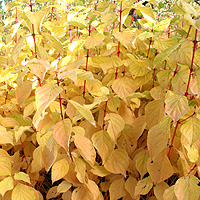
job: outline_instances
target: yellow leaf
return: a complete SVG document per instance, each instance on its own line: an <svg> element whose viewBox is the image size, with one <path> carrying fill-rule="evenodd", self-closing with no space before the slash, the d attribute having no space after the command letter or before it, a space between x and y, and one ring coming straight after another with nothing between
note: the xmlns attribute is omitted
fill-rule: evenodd
<svg viewBox="0 0 200 200"><path fill-rule="evenodd" d="M174 94L170 91L168 91L167 96L165 100L166 105L165 107L165 111L170 117L176 121L177 121L190 110L190 107L189 107L187 98L185 96Z"/></svg>
<svg viewBox="0 0 200 200"><path fill-rule="evenodd" d="M120 105L120 101L119 97L115 96L117 97L110 98L107 103L108 109L113 112L117 112L118 109Z"/></svg>
<svg viewBox="0 0 200 200"><path fill-rule="evenodd" d="M29 175L24 173L25 172L19 172L14 174L14 179L17 180L22 180L23 181L31 184L30 180Z"/></svg>
<svg viewBox="0 0 200 200"><path fill-rule="evenodd" d="M76 158L75 161L75 172L77 173L76 176L78 180L82 183L86 183L86 165L82 159L78 158Z"/></svg>
<svg viewBox="0 0 200 200"><path fill-rule="evenodd" d="M12 200L16 199L17 200L17 199L20 200L35 200L36 198L36 196L33 189L30 187L26 185L24 185L18 182L14 189L13 188L12 195Z"/></svg>
<svg viewBox="0 0 200 200"><path fill-rule="evenodd" d="M174 188L175 194L178 200L186 200L199 199L200 195L200 186L198 185L200 181L199 180L198 178L191 174L189 174L184 176L180 178L179 178L175 184Z"/></svg>
<svg viewBox="0 0 200 200"><path fill-rule="evenodd" d="M18 142L20 138L25 131L29 131L30 129L30 127L28 126L21 126L15 130L15 138L16 142Z"/></svg>
<svg viewBox="0 0 200 200"><path fill-rule="evenodd" d="M64 177L67 173L69 169L69 165L66 159L62 159L58 161L53 164L52 169L52 173L51 175L52 179L52 183L53 183L58 180Z"/></svg>
<svg viewBox="0 0 200 200"><path fill-rule="evenodd" d="M96 124L93 116L90 110L78 103L72 100L68 100L68 102L70 102L77 110L81 115L93 125L96 126Z"/></svg>
<svg viewBox="0 0 200 200"><path fill-rule="evenodd" d="M157 199L162 200L163 200L163 194L165 190L169 188L168 184L164 182L162 182L160 183L155 185L154 189L154 193Z"/></svg>
<svg viewBox="0 0 200 200"><path fill-rule="evenodd" d="M193 116L194 117L192 117L185 122L181 127L181 131L182 133L188 141L190 146L198 139L200 138L200 131L199 133L200 127L200 119L197 118Z"/></svg>
<svg viewBox="0 0 200 200"><path fill-rule="evenodd" d="M169 133L162 130L159 126L160 125L155 125L149 130L147 138L147 144L149 152L149 154L152 160L154 160L157 155L166 148L169 141Z"/></svg>
<svg viewBox="0 0 200 200"><path fill-rule="evenodd" d="M126 151L122 149L117 149L113 151L112 152L105 163L104 166L107 170L115 174L123 174L126 178L126 170L128 169L129 163L129 159L128 155Z"/></svg>
<svg viewBox="0 0 200 200"><path fill-rule="evenodd" d="M104 38L104 35L99 33L93 32L92 35L87 37L85 41L85 47L88 49L93 48L97 46L101 45L102 42Z"/></svg>
<svg viewBox="0 0 200 200"><path fill-rule="evenodd" d="M24 118L25 118L31 115L35 110L35 102L31 102L31 103L27 105L24 109L23 114Z"/></svg>
<svg viewBox="0 0 200 200"><path fill-rule="evenodd" d="M103 161L103 165L111 153L114 149L115 145L113 141L110 137L107 132L102 130L103 131L95 132L97 133L93 134L92 139L93 144L96 149L97 149L98 153L101 157Z"/></svg>
<svg viewBox="0 0 200 200"><path fill-rule="evenodd" d="M133 79L132 79L128 77L121 77L123 78L119 78L113 81L112 86L112 88L117 94L120 98L123 98L127 96L132 93L134 93L137 88L137 87L134 82Z"/></svg>
<svg viewBox="0 0 200 200"><path fill-rule="evenodd" d="M19 105L23 105L23 103L27 100L31 93L32 89L32 82L28 81L24 81L23 84L18 86L15 92L16 94L16 98Z"/></svg>
<svg viewBox="0 0 200 200"><path fill-rule="evenodd" d="M112 182L109 189L110 196L110 200L114 200L119 199L122 197L124 197L127 193L127 191L125 189L125 182L124 178L120 178L122 179L118 179Z"/></svg>
<svg viewBox="0 0 200 200"><path fill-rule="evenodd" d="M162 152L156 156L154 160L150 160L152 159L150 157L148 161L147 162L147 169L151 177L151 178L155 184L158 183L159 183L169 178L169 177L173 175L174 171L172 166L165 152Z"/></svg>
<svg viewBox="0 0 200 200"><path fill-rule="evenodd" d="M149 129L155 125L159 123L164 115L164 102L161 100L156 100L149 102L145 107L145 116L147 125Z"/></svg>
<svg viewBox="0 0 200 200"><path fill-rule="evenodd" d="M33 152L33 160L31 164L31 173L38 172L42 169L44 168L44 163L41 155L42 155L43 148L42 146L38 146Z"/></svg>
<svg viewBox="0 0 200 200"><path fill-rule="evenodd" d="M70 119L65 119L57 123L56 124L53 131L53 135L58 144L60 144L68 153L69 142L72 130L72 125Z"/></svg>
<svg viewBox="0 0 200 200"><path fill-rule="evenodd" d="M41 87L37 88L35 92L36 103L36 107L40 114L43 114L45 110L56 98L62 91L63 89L59 86L53 81L46 84Z"/></svg>
<svg viewBox="0 0 200 200"><path fill-rule="evenodd" d="M148 158L148 153L145 151L143 151L139 153L136 157L136 168L140 174L142 178L147 172L147 161L149 157Z"/></svg>
<svg viewBox="0 0 200 200"><path fill-rule="evenodd" d="M154 45L157 50L164 50L177 43L178 41L176 37L171 37L169 38L159 38L155 40Z"/></svg>
<svg viewBox="0 0 200 200"><path fill-rule="evenodd" d="M174 189L175 185L172 185L172 186L165 190L163 194L163 200L177 200L176 196L175 195Z"/></svg>
<svg viewBox="0 0 200 200"><path fill-rule="evenodd" d="M0 139L0 144L10 144L8 143L13 144L13 137L12 132L7 131L5 127L1 126L0 127L0 135L1 141Z"/></svg>
<svg viewBox="0 0 200 200"><path fill-rule="evenodd" d="M107 131L112 140L116 143L117 137L118 139L120 135L122 130L124 129L125 125L125 123L122 117L118 114L112 113L108 113L110 114L107 114L105 118L103 119L108 120L108 126Z"/></svg>
<svg viewBox="0 0 200 200"><path fill-rule="evenodd" d="M103 96L103 95L100 88L102 87L102 85L101 81L100 81L96 79L92 80L90 80L86 81L86 88L91 95L94 96Z"/></svg>
<svg viewBox="0 0 200 200"><path fill-rule="evenodd" d="M57 192L59 193L63 193L67 191L71 188L72 184L66 181L62 181L58 186L57 188Z"/></svg>
<svg viewBox="0 0 200 200"><path fill-rule="evenodd" d="M74 141L74 142L76 146L79 150L82 155L86 160L87 161L88 161L91 166L94 166L96 157L96 153L91 141L87 138L84 136L79 135L75 135L74 137L73 135Z"/></svg>
<svg viewBox="0 0 200 200"><path fill-rule="evenodd" d="M4 195L8 190L12 190L14 187L14 182L12 177L7 177L3 179L0 183L0 193L3 197Z"/></svg>
<svg viewBox="0 0 200 200"><path fill-rule="evenodd" d="M135 185L136 187L137 182L136 178L135 178L131 176L128 176L130 177L126 180L125 184L125 188L126 190L130 195L134 200L135 189Z"/></svg>
<svg viewBox="0 0 200 200"><path fill-rule="evenodd" d="M135 196L141 195L145 195L150 191L153 186L153 183L150 176L147 177L141 180L139 180L135 188Z"/></svg>
<svg viewBox="0 0 200 200"><path fill-rule="evenodd" d="M97 185L94 181L90 180L88 180L87 188L88 186L88 188L92 193L94 197L92 198L95 200L103 200L103 197L99 190L98 186Z"/></svg>
<svg viewBox="0 0 200 200"><path fill-rule="evenodd" d="M93 174L99 176L100 177L104 177L110 174L110 172L106 170L104 166L101 166L97 165L95 166L94 167L94 168L90 170Z"/></svg>
<svg viewBox="0 0 200 200"><path fill-rule="evenodd" d="M94 200L94 196L93 193L84 185L82 185L78 187L72 192L72 200Z"/></svg>
<svg viewBox="0 0 200 200"><path fill-rule="evenodd" d="M5 117L0 120L1 125L3 125L5 127L14 127L19 126L19 123L13 118L9 117Z"/></svg>

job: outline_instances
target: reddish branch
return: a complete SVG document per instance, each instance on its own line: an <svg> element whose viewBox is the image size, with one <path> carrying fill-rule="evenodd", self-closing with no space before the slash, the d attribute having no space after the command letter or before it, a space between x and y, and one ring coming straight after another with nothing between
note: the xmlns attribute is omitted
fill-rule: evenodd
<svg viewBox="0 0 200 200"><path fill-rule="evenodd" d="M107 106L107 102L106 100L104 112L103 121L102 129L104 130L105 126L105 120L104 119L106 115L107 111L106 112Z"/></svg>
<svg viewBox="0 0 200 200"><path fill-rule="evenodd" d="M173 78L176 74L178 69L179 64L178 66L179 62L176 66L175 70L174 71ZM170 91L172 87L172 83L171 82L169 89Z"/></svg>
<svg viewBox="0 0 200 200"><path fill-rule="evenodd" d="M20 141L23 153L26 161L27 167L28 170L28 162L25 152L22 140L20 137Z"/></svg>
<svg viewBox="0 0 200 200"><path fill-rule="evenodd" d="M89 54L89 49L87 49L86 62L86 72L88 70L88 66ZM85 98L86 84L86 80L84 80L84 85L83 94L83 98ZM91 25L89 25L89 31L88 29L89 33L89 37L91 34Z"/></svg>
<svg viewBox="0 0 200 200"><path fill-rule="evenodd" d="M194 43L193 50L192 58L191 62L190 71L188 82L186 91L185 96L189 95L188 94L189 87L192 74L193 70L193 64L195 52L197 43L197 30L196 28L195 34L195 38L193 42Z"/></svg>

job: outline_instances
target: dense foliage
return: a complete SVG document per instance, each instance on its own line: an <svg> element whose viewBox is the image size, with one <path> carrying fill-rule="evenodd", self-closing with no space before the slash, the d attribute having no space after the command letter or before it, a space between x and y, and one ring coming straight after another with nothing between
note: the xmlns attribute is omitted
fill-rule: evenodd
<svg viewBox="0 0 200 200"><path fill-rule="evenodd" d="M199 67L200 55L199 41L200 31L200 9L197 1L162 1L150 0L146 3L133 0L114 1L50 0L42 0L28 1L23 0L7 3L0 25L0 94L0 200L39 200L43 199L84 200L115 200L119 199L128 200L143 199L156 200L200 200L200 189L199 185L200 171L200 103L199 99L200 91L200 71Z"/></svg>

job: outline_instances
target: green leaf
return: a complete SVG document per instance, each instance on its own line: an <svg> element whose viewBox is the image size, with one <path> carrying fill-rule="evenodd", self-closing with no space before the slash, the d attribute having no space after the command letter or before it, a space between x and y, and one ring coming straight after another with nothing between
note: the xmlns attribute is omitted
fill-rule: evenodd
<svg viewBox="0 0 200 200"><path fill-rule="evenodd" d="M197 118L193 116L194 117L192 117L185 122L181 127L181 131L182 133L188 141L190 145L191 146L196 140L200 138L200 131L199 133L200 127L200 119Z"/></svg>
<svg viewBox="0 0 200 200"><path fill-rule="evenodd" d="M3 179L0 183L0 193L3 197L4 195L7 191L8 191L13 189L14 187L14 181L12 177L7 177Z"/></svg>
<svg viewBox="0 0 200 200"><path fill-rule="evenodd" d="M189 174L184 176L180 178L179 178L175 184L174 188L175 194L178 200L186 200L199 199L200 193L200 186L198 186L199 182L200 182L198 178L191 174Z"/></svg>

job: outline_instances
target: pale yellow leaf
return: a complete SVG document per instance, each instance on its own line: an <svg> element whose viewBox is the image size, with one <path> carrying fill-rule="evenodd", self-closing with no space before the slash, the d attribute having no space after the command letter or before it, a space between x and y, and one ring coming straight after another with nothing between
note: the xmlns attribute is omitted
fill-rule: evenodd
<svg viewBox="0 0 200 200"><path fill-rule="evenodd" d="M93 134L92 139L93 144L96 149L97 149L98 153L101 157L103 161L103 165L107 159L112 151L114 150L115 145L113 141L110 137L107 132L102 130L103 131L95 132L97 133Z"/></svg>
<svg viewBox="0 0 200 200"><path fill-rule="evenodd" d="M76 146L79 150L82 155L86 160L87 161L88 161L91 166L94 166L96 157L96 153L91 141L87 138L84 136L76 135L72 137L74 138L74 142Z"/></svg>
<svg viewBox="0 0 200 200"><path fill-rule="evenodd" d="M118 179L112 182L109 189L110 196L110 200L114 200L119 199L122 197L124 197L127 193L127 191L125 189L125 182L124 178L120 178L122 179Z"/></svg>
<svg viewBox="0 0 200 200"><path fill-rule="evenodd" d="M31 164L31 173L37 172L41 170L43 167L44 169L44 163L41 155L42 155L43 148L42 146L38 146L33 152L33 160Z"/></svg>
<svg viewBox="0 0 200 200"><path fill-rule="evenodd" d="M129 193L132 198L134 198L135 190L135 189L137 182L136 178L135 178L131 176L128 176L130 177L126 180L125 184L125 188L128 193Z"/></svg>
<svg viewBox="0 0 200 200"><path fill-rule="evenodd" d="M3 197L4 195L8 190L12 190L14 187L14 183L13 178L9 176L9 177L4 178L0 183L0 193Z"/></svg>
<svg viewBox="0 0 200 200"><path fill-rule="evenodd" d="M122 149L117 149L113 151L112 152L105 163L104 166L107 170L115 174L124 174L122 175L126 176L126 170L128 169L129 163L129 159L128 155L126 151Z"/></svg>
<svg viewBox="0 0 200 200"><path fill-rule="evenodd" d="M29 175L23 172L19 172L14 174L14 179L17 180L22 180L23 181L31 184Z"/></svg>
<svg viewBox="0 0 200 200"><path fill-rule="evenodd" d="M149 152L149 154L152 160L154 160L157 155L167 147L169 140L169 133L162 130L159 126L160 125L155 125L149 130L147 138L147 144Z"/></svg>
<svg viewBox="0 0 200 200"><path fill-rule="evenodd" d="M137 86L136 86L134 81L132 81L134 80L128 77L123 77L121 78L117 78L117 79L113 81L112 86L112 88L120 98L123 98L133 93L134 93L137 88Z"/></svg>
<svg viewBox="0 0 200 200"><path fill-rule="evenodd" d="M94 196L93 193L84 185L82 185L78 187L72 192L72 200L94 200Z"/></svg>
<svg viewBox="0 0 200 200"><path fill-rule="evenodd" d="M26 185L24 185L18 182L14 189L13 188L12 195L12 200L35 200L36 198L36 196L33 189L30 187Z"/></svg>
<svg viewBox="0 0 200 200"><path fill-rule="evenodd" d="M155 125L159 123L164 115L164 102L161 100L156 100L149 102L145 107L145 116L147 125L149 129Z"/></svg>
<svg viewBox="0 0 200 200"><path fill-rule="evenodd" d="M163 200L163 195L165 190L169 188L168 184L164 182L162 182L160 183L155 185L154 189L154 193L157 199L159 200Z"/></svg>
<svg viewBox="0 0 200 200"><path fill-rule="evenodd" d="M93 125L96 126L96 124L93 116L90 110L87 108L76 102L72 100L68 100L68 102L70 102L77 110L81 115Z"/></svg>
<svg viewBox="0 0 200 200"><path fill-rule="evenodd" d="M117 137L118 139L120 135L122 130L124 129L125 125L125 123L123 119L119 114L113 113L108 113L105 117L105 118L103 119L108 120L108 126L107 131L112 140L116 143Z"/></svg>
<svg viewBox="0 0 200 200"><path fill-rule="evenodd" d="M95 200L104 200L100 197L102 197L101 192L100 194L99 188L95 182L91 180L88 180L87 186L88 188L92 193L94 197L92 198Z"/></svg>
<svg viewBox="0 0 200 200"><path fill-rule="evenodd" d="M94 166L94 168L90 170L92 173L100 177L104 177L110 174L110 172L106 170L104 166L101 166L98 165Z"/></svg>
<svg viewBox="0 0 200 200"><path fill-rule="evenodd" d="M77 174L76 175L77 179L82 183L86 183L86 165L82 159L78 158L76 158L75 161L75 169L74 169Z"/></svg>
<svg viewBox="0 0 200 200"><path fill-rule="evenodd" d="M175 184L174 188L175 194L178 200L192 200L199 199L200 193L200 186L198 185L200 181L198 178L191 174L188 174L178 179Z"/></svg>
<svg viewBox="0 0 200 200"><path fill-rule="evenodd" d="M60 193L65 193L67 191L71 188L72 184L67 181L63 181L58 185L57 190L57 192Z"/></svg>
<svg viewBox="0 0 200 200"><path fill-rule="evenodd" d="M135 188L135 196L140 195L145 195L150 191L153 186L153 183L150 176L147 177L141 180L139 180Z"/></svg>
<svg viewBox="0 0 200 200"><path fill-rule="evenodd" d="M10 159L6 157L1 157L0 160L0 176L4 176L11 175L11 166Z"/></svg>
<svg viewBox="0 0 200 200"><path fill-rule="evenodd" d="M0 122L2 126L7 127L12 127L13 128L19 125L19 123L17 122L18 121L13 118L9 117L5 117L1 119Z"/></svg>
<svg viewBox="0 0 200 200"><path fill-rule="evenodd" d="M0 135L1 141L0 139L0 144L10 144L8 143L13 144L13 137L12 132L7 131L5 127L1 126L0 127Z"/></svg>
<svg viewBox="0 0 200 200"><path fill-rule="evenodd" d="M142 177L147 173L147 161L149 157L147 152L145 151L143 151L139 153L136 157L136 168L140 174L141 178Z"/></svg>
<svg viewBox="0 0 200 200"><path fill-rule="evenodd" d="M165 111L170 117L176 121L177 121L190 110L190 107L189 107L187 98L185 96L174 94L170 91L168 91L165 101Z"/></svg>
<svg viewBox="0 0 200 200"><path fill-rule="evenodd" d="M58 144L60 144L68 153L69 142L72 130L72 124L70 120L71 119L65 119L57 123L56 124L53 131L53 135Z"/></svg>
<svg viewBox="0 0 200 200"><path fill-rule="evenodd" d="M69 165L66 159L62 159L58 161L53 164L52 169L52 175L51 173L52 183L53 183L58 180L64 177L67 173L69 169Z"/></svg>
<svg viewBox="0 0 200 200"><path fill-rule="evenodd" d="M174 171L172 166L165 152L162 152L156 156L154 160L150 160L152 159L150 157L148 161L147 162L147 169L151 177L151 178L155 184L159 183L167 179L171 176L173 175Z"/></svg>
<svg viewBox="0 0 200 200"><path fill-rule="evenodd" d="M163 200L177 200L174 190L175 185L172 185L172 186L165 190L163 194Z"/></svg>

